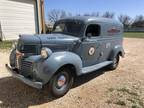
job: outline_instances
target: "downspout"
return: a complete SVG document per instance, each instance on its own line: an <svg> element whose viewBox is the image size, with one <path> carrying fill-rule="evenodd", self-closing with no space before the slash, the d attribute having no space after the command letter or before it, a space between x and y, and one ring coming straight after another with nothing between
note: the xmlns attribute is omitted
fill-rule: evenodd
<svg viewBox="0 0 144 108"><path fill-rule="evenodd" d="M37 33L40 34L40 28L39 21L38 8L38 0L36 0L36 10L37 22Z"/></svg>

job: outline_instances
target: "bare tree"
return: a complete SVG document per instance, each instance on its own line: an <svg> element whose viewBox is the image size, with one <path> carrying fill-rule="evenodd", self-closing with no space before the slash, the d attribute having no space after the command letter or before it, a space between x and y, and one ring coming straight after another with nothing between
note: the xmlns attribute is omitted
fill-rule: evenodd
<svg viewBox="0 0 144 108"><path fill-rule="evenodd" d="M51 23L55 23L56 21L60 19L68 16L69 14L70 16L70 12L68 15L64 10L58 10L54 9L48 12L48 19Z"/></svg>
<svg viewBox="0 0 144 108"><path fill-rule="evenodd" d="M76 14L76 16L83 16L80 14Z"/></svg>
<svg viewBox="0 0 144 108"><path fill-rule="evenodd" d="M119 17L118 15L118 20L123 24L125 28L129 27L131 24L131 18L127 15L120 15Z"/></svg>
<svg viewBox="0 0 144 108"><path fill-rule="evenodd" d="M140 16L136 16L135 21L143 21L144 20L144 16L142 15L138 15Z"/></svg>
<svg viewBox="0 0 144 108"><path fill-rule="evenodd" d="M60 14L59 10L56 10L55 9L51 10L48 14L48 17L50 21L51 22L55 22L60 18Z"/></svg>
<svg viewBox="0 0 144 108"><path fill-rule="evenodd" d="M102 17L109 18L114 18L115 14L111 12L108 12L108 11L104 13Z"/></svg>
<svg viewBox="0 0 144 108"><path fill-rule="evenodd" d="M68 17L72 17L72 13L69 12L67 15Z"/></svg>
<svg viewBox="0 0 144 108"><path fill-rule="evenodd" d="M91 15L91 16L98 17L100 16L100 13L98 12L93 12Z"/></svg>
<svg viewBox="0 0 144 108"><path fill-rule="evenodd" d="M66 12L62 10L61 12L60 10L60 18L62 18L67 17L67 13Z"/></svg>
<svg viewBox="0 0 144 108"><path fill-rule="evenodd" d="M83 16L92 16L88 13L84 13L86 14L83 14Z"/></svg>
<svg viewBox="0 0 144 108"><path fill-rule="evenodd" d="M98 12L95 12L91 13L84 13L83 16L88 16L99 17L100 15L100 13Z"/></svg>
<svg viewBox="0 0 144 108"><path fill-rule="evenodd" d="M144 16L142 15L138 15L140 16L136 16L136 17L133 23L132 22L132 27L144 27Z"/></svg>

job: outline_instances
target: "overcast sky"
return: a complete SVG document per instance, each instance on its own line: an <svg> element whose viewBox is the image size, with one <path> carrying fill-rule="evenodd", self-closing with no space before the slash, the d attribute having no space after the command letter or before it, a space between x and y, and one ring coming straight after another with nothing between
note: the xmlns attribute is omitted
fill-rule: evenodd
<svg viewBox="0 0 144 108"><path fill-rule="evenodd" d="M140 14L144 15L144 0L45 0L45 15L47 19L47 13L52 9L60 9L65 11L68 12L72 13L73 15L78 14L88 13L97 12L104 13L106 11L114 12L116 14L114 15L125 14L131 16L132 18L136 16L136 15L140 15Z"/></svg>

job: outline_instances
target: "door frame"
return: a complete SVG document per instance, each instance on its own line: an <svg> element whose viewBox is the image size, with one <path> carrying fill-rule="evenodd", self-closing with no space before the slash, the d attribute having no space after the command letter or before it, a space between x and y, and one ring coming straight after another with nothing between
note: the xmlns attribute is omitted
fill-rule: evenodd
<svg viewBox="0 0 144 108"><path fill-rule="evenodd" d="M83 67L84 65L84 67L97 64L98 62L99 64L99 59L98 61L99 57L99 56L101 48L99 48L100 46L100 42L98 41L101 37L102 36L101 33L101 24L99 23L88 23L85 28L83 35L84 39L82 42L82 47L81 45L82 49L81 55L82 55ZM86 56L86 54L82 54L82 52L83 52L85 52L83 51L87 49L84 49L84 46L83 47L84 43L89 44L96 44L94 45L90 45L90 47L88 51L86 52L89 53L90 48L93 47L95 48L95 52L93 53L98 53L94 56L97 57L95 61L90 62L89 59L87 62L86 59L88 57L84 57ZM92 36L90 37L86 36L86 32L87 28L91 25L99 25L100 27L100 32L99 36ZM88 58L91 60L92 60L92 57Z"/></svg>

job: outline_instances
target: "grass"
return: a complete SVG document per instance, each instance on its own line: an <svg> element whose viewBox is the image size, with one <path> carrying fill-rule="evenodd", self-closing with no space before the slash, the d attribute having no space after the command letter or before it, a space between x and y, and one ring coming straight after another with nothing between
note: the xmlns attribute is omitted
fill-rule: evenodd
<svg viewBox="0 0 144 108"><path fill-rule="evenodd" d="M110 92L112 92L116 89L113 88L109 88L108 91Z"/></svg>
<svg viewBox="0 0 144 108"><path fill-rule="evenodd" d="M117 89L117 91L124 92L125 92L131 95L137 96L139 95L135 92L133 92L126 88L119 88L121 89Z"/></svg>
<svg viewBox="0 0 144 108"><path fill-rule="evenodd" d="M111 97L105 102L108 104L114 104L122 106L127 106L128 108L128 106L132 108L144 108L144 105L143 98L141 97L142 96L137 93L140 92L138 88L136 92L135 90L137 89L131 88L131 89L126 87L122 87L120 88L109 88L108 91L110 94L109 96ZM120 94L122 95L119 95Z"/></svg>
<svg viewBox="0 0 144 108"><path fill-rule="evenodd" d="M0 49L2 50L6 49L10 49L12 46L13 41L2 41L4 42L0 42Z"/></svg>
<svg viewBox="0 0 144 108"><path fill-rule="evenodd" d="M130 108L141 108L137 105L132 105L132 107Z"/></svg>
<svg viewBox="0 0 144 108"><path fill-rule="evenodd" d="M114 103L118 105L125 106L126 105L125 101L119 100L116 102Z"/></svg>
<svg viewBox="0 0 144 108"><path fill-rule="evenodd" d="M144 32L125 32L124 35L124 37L131 38L144 38Z"/></svg>

